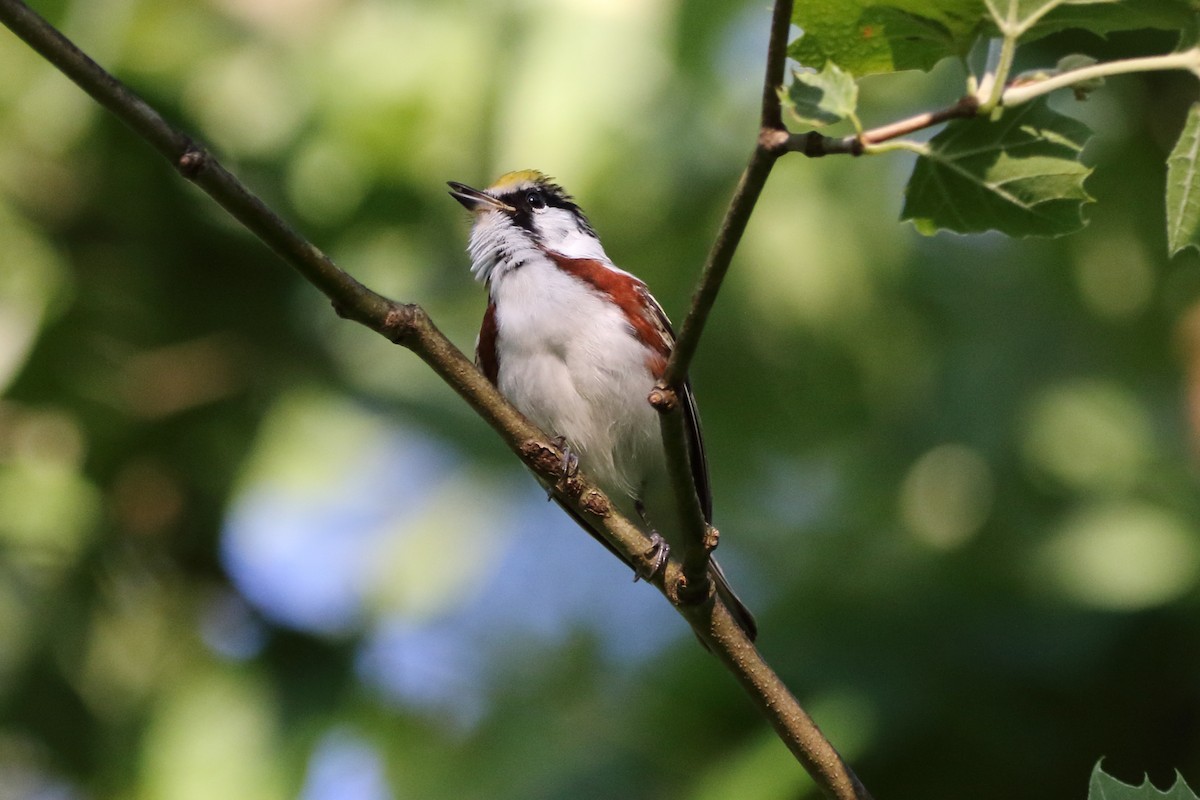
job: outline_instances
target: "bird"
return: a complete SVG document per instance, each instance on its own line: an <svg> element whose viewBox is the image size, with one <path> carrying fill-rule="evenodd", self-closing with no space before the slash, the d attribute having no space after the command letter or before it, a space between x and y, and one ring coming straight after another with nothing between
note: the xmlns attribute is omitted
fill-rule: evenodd
<svg viewBox="0 0 1200 800"><path fill-rule="evenodd" d="M675 339L669 319L644 282L613 264L580 206L559 184L538 170L508 171L484 190L449 180L450 195L473 214L468 250L473 277L487 287L488 299L476 345L476 364L487 378L525 417L565 445L568 459L593 478L618 511L639 526L658 550L660 569L672 544L680 542L684 529L670 485L658 413L646 399L664 373ZM712 523L712 495L698 412L690 383L685 380L680 395L693 482L706 523ZM758 632L754 617L734 592L718 563L710 558L710 574L717 594L752 641ZM633 568L600 534L564 505L581 526Z"/></svg>

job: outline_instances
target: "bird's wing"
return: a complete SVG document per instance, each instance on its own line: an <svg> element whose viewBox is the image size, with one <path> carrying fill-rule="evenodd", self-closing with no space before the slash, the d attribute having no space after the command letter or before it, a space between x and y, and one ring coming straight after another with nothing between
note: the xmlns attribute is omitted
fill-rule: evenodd
<svg viewBox="0 0 1200 800"><path fill-rule="evenodd" d="M562 270L591 285L595 290L608 296L624 313L634 333L651 351L647 366L656 379L662 377L676 339L669 318L641 280L603 260L569 257L545 249L546 255ZM712 496L699 416L690 383L686 379L680 392L688 445L688 453L696 491L706 521L712 523Z"/></svg>
<svg viewBox="0 0 1200 800"><path fill-rule="evenodd" d="M706 522L712 523L712 499L707 460L704 446L700 419L690 380L684 379L681 395L682 405L690 462L697 494ZM666 345L667 359L674 345L675 335L669 319L659 303L643 285L644 301L661 332L661 336ZM656 377L661 377L661 370Z"/></svg>
<svg viewBox="0 0 1200 800"><path fill-rule="evenodd" d="M675 343L675 335L668 316L642 281L607 262L595 259L570 257L547 250L546 254L560 269L584 281L611 299L624 313L635 336L652 351L646 365L656 379L662 377ZM699 415L690 382L685 379L680 394L689 459L696 493L706 522L712 522L712 495ZM718 563L711 559L711 573L718 592L727 607L751 640L757 636L757 626L753 615L732 590ZM560 501L560 505L589 533L624 561L620 553L581 517ZM481 330L481 346L484 338Z"/></svg>
<svg viewBox="0 0 1200 800"><path fill-rule="evenodd" d="M496 343L497 328L495 303L489 300L476 343L476 365L493 385L498 385L499 359Z"/></svg>

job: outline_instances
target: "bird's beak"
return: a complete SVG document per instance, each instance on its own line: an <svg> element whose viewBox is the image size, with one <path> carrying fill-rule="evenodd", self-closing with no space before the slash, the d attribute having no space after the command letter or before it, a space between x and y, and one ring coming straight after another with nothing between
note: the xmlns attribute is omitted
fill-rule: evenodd
<svg viewBox="0 0 1200 800"><path fill-rule="evenodd" d="M499 210L510 214L516 212L515 208L481 191L458 182L448 181L448 185L452 190L448 193L468 210L477 213L489 210Z"/></svg>

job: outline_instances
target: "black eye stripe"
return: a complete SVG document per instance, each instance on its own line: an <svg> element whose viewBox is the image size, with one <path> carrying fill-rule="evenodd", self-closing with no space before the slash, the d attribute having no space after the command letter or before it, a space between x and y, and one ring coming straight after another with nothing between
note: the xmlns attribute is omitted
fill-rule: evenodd
<svg viewBox="0 0 1200 800"><path fill-rule="evenodd" d="M498 199L512 206L515 210L511 216L516 225L535 234L539 233L534 229L534 213L549 207L568 211L576 216L580 232L595 236L594 231L577 204L556 185L534 186L518 190L513 190L498 196Z"/></svg>

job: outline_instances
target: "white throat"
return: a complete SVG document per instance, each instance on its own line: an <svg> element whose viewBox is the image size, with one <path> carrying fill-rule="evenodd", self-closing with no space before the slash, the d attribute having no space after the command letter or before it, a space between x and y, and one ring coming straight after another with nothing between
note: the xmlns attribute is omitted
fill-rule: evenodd
<svg viewBox="0 0 1200 800"><path fill-rule="evenodd" d="M502 278L506 273L536 258L544 257L543 249L571 258L594 259L612 265L599 240L589 232L582 230L573 215L560 209L548 209L545 213L539 214L536 222L540 243L532 234L516 225L504 212L491 210L483 212L478 216L471 232L468 251L472 261L471 272L477 280L485 283Z"/></svg>

